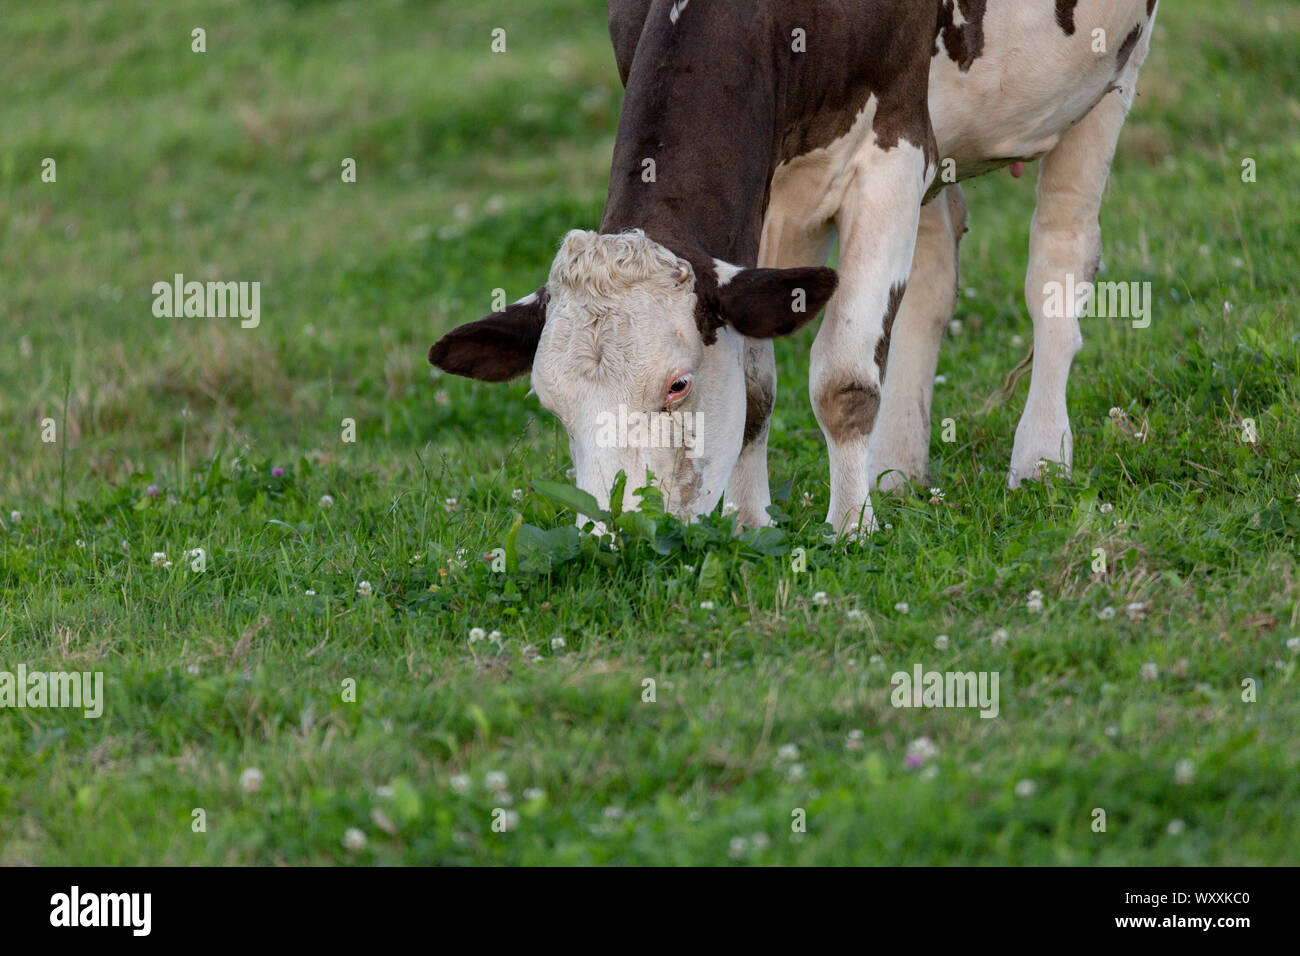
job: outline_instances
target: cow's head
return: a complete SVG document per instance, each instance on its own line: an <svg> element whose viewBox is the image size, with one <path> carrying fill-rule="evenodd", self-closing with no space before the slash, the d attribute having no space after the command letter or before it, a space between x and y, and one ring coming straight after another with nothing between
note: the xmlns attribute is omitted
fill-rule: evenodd
<svg viewBox="0 0 1300 956"><path fill-rule="evenodd" d="M566 234L546 284L538 292L487 318L455 328L430 348L429 361L447 372L488 381L506 381L531 371L533 389L542 404L561 420L567 431L578 484L605 508L617 473L624 470L628 480L624 508L636 508L647 470L653 473L667 510L686 521L712 510L720 498L741 451L747 413L743 338L771 338L791 333L817 314L835 290L836 274L827 268L742 269L707 257L691 262L635 230L611 236L576 230Z"/></svg>

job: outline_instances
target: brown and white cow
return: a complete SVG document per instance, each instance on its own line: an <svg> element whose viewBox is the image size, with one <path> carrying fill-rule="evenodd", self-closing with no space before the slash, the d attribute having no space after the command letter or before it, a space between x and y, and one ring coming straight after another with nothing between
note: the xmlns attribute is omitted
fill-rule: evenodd
<svg viewBox="0 0 1300 956"><path fill-rule="evenodd" d="M1157 0L609 0L610 28L626 95L614 150L608 198L599 232L575 230L566 235L543 288L503 311L453 330L431 348L429 361L449 372L497 382L531 372L534 392L567 429L578 483L605 505L617 471L626 471L631 489L651 470L671 511L687 519L713 510L722 494L749 526L768 523L767 429L776 389L773 337L789 334L827 306L811 355L810 395L829 449L830 502L827 520L839 530L871 525L870 491L897 487L903 475L924 480L929 452L931 394L942 333L955 307L959 243L967 223L962 189L937 173L952 168L958 180L1042 158L1025 290L1034 329L1032 383L1015 437L1009 485L1037 475L1043 461L1071 466L1072 440L1065 398L1070 365L1082 343L1076 302L1059 315L1044 306L1048 283L1092 280L1101 259L1099 209L1113 154L1151 38ZM692 412L699 422L698 448L601 441L599 420L620 407L643 413ZM838 274L823 266L838 236Z"/></svg>

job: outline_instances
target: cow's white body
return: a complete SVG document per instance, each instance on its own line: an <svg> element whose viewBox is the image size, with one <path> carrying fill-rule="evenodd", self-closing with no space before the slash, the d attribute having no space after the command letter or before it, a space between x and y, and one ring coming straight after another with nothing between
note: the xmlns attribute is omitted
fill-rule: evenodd
<svg viewBox="0 0 1300 956"><path fill-rule="evenodd" d="M922 151L906 144L882 151L873 132L874 99L868 103L847 136L781 165L773 176L759 265L781 267L823 263L838 232L842 248L839 264L841 287L814 346L811 389L814 405L828 382L871 372L852 343L878 337L888 289L904 280L908 288L894 330L877 424L869 439L830 440L832 499L828 520L841 526L855 524L852 513L873 489L895 487L906 477L924 477L928 459L931 395L940 339L955 306L957 246L966 227L965 205L958 184L914 212L919 194L943 186L948 169L963 181L1020 160L1046 159L1040 180L1025 293L1034 323L1034 362L1029 399L1017 433L1009 479L1012 486L1040 471L1043 461L1071 465L1072 445L1064 391L1071 363L1082 342L1076 315L1050 319L1042 307L1048 282L1092 278L1100 258L1099 206L1117 138L1133 99L1138 73L1148 51L1151 29L1145 28L1117 76L1113 52L1145 12L1148 0L1101 0L1079 8L1072 36L1060 31L1051 4L991 0L984 19L984 51L966 71L941 48L932 60L928 101L941 164L921 179ZM727 495L749 519L756 520L767 485L751 473L765 457L763 448L746 448ZM760 374L773 366L770 342L750 342L746 363ZM915 245L894 238L915 234Z"/></svg>

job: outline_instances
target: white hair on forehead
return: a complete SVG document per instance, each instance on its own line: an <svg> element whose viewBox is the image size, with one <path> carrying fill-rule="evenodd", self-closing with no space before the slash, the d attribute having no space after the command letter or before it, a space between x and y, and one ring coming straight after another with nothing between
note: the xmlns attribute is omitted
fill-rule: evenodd
<svg viewBox="0 0 1300 956"><path fill-rule="evenodd" d="M633 285L652 282L669 292L694 277L689 264L666 248L648 238L641 229L633 229L622 233L605 235L583 230L573 230L566 234L549 275L548 286L553 293L562 290L587 300L596 301L627 293Z"/></svg>

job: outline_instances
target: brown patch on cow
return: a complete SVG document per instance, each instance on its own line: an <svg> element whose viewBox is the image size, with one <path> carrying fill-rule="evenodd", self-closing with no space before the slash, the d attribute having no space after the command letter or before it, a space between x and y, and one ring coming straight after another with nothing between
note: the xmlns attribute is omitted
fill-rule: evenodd
<svg viewBox="0 0 1300 956"><path fill-rule="evenodd" d="M746 416L743 437L743 447L747 447L759 438L765 431L774 405L774 393L771 383L746 380Z"/></svg>
<svg viewBox="0 0 1300 956"><path fill-rule="evenodd" d="M862 382L851 376L823 387L816 398L818 417L830 439L838 443L868 436L872 430L880 407L880 391L876 385Z"/></svg>
<svg viewBox="0 0 1300 956"><path fill-rule="evenodd" d="M893 285L890 290L887 308L882 321L883 333L875 348L874 357L882 381L884 380L893 326L903 299L906 289L906 282L900 282Z"/></svg>
<svg viewBox="0 0 1300 956"><path fill-rule="evenodd" d="M975 61L982 55L984 43L983 22L986 10L986 0L943 0L939 13L940 17L932 55L940 53L940 39L950 59L964 72L968 72ZM955 13L959 8L965 22L959 26L955 22Z"/></svg>
<svg viewBox="0 0 1300 956"><path fill-rule="evenodd" d="M1122 72L1130 58L1141 36L1143 29L1142 24L1137 24L1126 36L1117 53L1117 60L1116 75Z"/></svg>
<svg viewBox="0 0 1300 956"><path fill-rule="evenodd" d="M1058 24L1068 37L1073 35L1076 29L1074 13L1078 0L1056 0L1055 4L1056 18Z"/></svg>
<svg viewBox="0 0 1300 956"><path fill-rule="evenodd" d="M817 0L799 0L757 5L751 19L739 24L732 4L696 2L687 6L676 24L657 12L662 4L620 0L611 7L611 33L627 90L614 147L608 196L599 231L607 234L640 227L653 240L692 260L716 257L741 266L756 266L772 175L779 164L834 142L848 133L874 96L873 129L877 146L888 151L906 139L937 165L937 150L928 109L930 52L938 21L938 4L872 0L830 4ZM797 28L806 36L806 51L792 51L791 36ZM707 338L712 322L706 300L699 321ZM642 176L646 159L654 160L656 175L649 183Z"/></svg>
<svg viewBox="0 0 1300 956"><path fill-rule="evenodd" d="M1147 0L1146 8L1147 16L1150 17L1153 13L1157 4L1158 0Z"/></svg>
<svg viewBox="0 0 1300 956"><path fill-rule="evenodd" d="M691 506L699 495L703 478L702 471L702 463L689 457L684 452L678 455L674 476L674 486L677 490L679 496L678 507L684 510Z"/></svg>
<svg viewBox="0 0 1300 956"><path fill-rule="evenodd" d="M725 323L720 311L716 270L713 262L692 257L690 261L695 275L694 291L696 296L694 319L705 346L714 344L717 339L717 329Z"/></svg>

